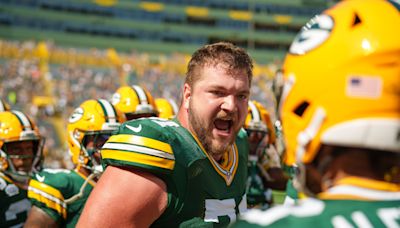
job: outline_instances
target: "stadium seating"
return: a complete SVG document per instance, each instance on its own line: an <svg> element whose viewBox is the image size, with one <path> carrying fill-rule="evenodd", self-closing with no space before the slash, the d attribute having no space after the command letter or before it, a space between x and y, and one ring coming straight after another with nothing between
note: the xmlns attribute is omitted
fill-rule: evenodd
<svg viewBox="0 0 400 228"><path fill-rule="evenodd" d="M0 11L0 25L2 30L14 30L29 29L33 39L50 39L62 45L74 45L61 36L71 37L80 46L92 47L101 43L109 46L100 46L100 48L113 47L120 51L129 51L135 48L140 51L147 51L154 52L154 45L160 48L159 52L175 52L177 47L187 46L181 50L190 54L194 49L203 44L223 40L232 42L249 49L250 53L260 62L267 62L282 58L295 34L309 18L323 9L321 6L305 6L302 1L268 1L254 0L250 1L238 0L209 0L205 1L195 0L186 1L172 0L130 1L126 0L116 1L114 5L101 5L101 1L79 0L18 0L14 1L6 0L1 0ZM4 38L26 39L4 32L0 36ZM117 45L120 40L128 40L132 45ZM46 32L47 37L33 34Z"/></svg>

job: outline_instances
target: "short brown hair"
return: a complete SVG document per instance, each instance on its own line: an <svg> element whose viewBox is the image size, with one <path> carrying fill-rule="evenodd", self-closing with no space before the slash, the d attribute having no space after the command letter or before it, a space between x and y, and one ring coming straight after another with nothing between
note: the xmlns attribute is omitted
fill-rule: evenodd
<svg viewBox="0 0 400 228"><path fill-rule="evenodd" d="M253 64L252 59L244 49L236 46L231 43L225 42L219 42L212 44L206 45L194 52L188 65L187 70L185 82L191 86L199 79L199 73L198 69L200 69L206 65L212 65L223 64L228 66L229 70L238 70L245 69L249 80L249 85L251 85Z"/></svg>

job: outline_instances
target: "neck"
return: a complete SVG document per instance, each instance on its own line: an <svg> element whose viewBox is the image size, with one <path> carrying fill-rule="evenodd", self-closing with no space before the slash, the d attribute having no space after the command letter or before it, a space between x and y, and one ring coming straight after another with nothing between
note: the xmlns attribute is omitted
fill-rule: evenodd
<svg viewBox="0 0 400 228"><path fill-rule="evenodd" d="M187 111L181 107L181 108L177 114L177 118L180 124L187 129L191 130L189 128Z"/></svg>
<svg viewBox="0 0 400 228"><path fill-rule="evenodd" d="M223 160L222 158L224 156L219 154L214 154L212 155L211 155L214 160L221 164Z"/></svg>

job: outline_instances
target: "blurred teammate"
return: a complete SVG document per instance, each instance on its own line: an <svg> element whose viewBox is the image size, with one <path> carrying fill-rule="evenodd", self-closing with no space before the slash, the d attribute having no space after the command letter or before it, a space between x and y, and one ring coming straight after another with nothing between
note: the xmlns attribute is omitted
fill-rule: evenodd
<svg viewBox="0 0 400 228"><path fill-rule="evenodd" d="M116 130L124 120L124 115L116 110L111 103L102 99L97 100L88 100L84 102L73 112L68 121L67 132L68 130L68 144L73 162L76 166L75 170L55 169L45 169L33 177L29 184L28 196L32 202L33 206L30 212L25 227L74 227L80 215L88 196L92 190L98 178L102 171L101 158L99 151L112 132Z"/></svg>
<svg viewBox="0 0 400 228"><path fill-rule="evenodd" d="M133 85L131 86L123 86L118 89L113 95L111 101L114 106L125 114L127 120L137 119L143 117L154 117L158 116L156 105L153 97L150 92L146 89L138 85Z"/></svg>
<svg viewBox="0 0 400 228"><path fill-rule="evenodd" d="M228 43L217 43L202 47L194 53L189 63L187 75L183 90L183 100L176 119L170 120L158 118L144 118L127 122L121 126L117 134L112 136L103 147L101 153L107 167L98 184L89 198L77 227L150 227L176 227L214 225L227 226L240 213L247 209L245 191L247 172L248 143L246 134L242 129L247 113L248 100L252 76L252 61L244 50Z"/></svg>
<svg viewBox="0 0 400 228"><path fill-rule="evenodd" d="M33 121L23 113L18 111L5 111L0 113L0 227L22 227L27 217L28 212L31 208L31 204L27 198L27 190L30 177L41 169L43 158L42 152L44 140L39 133L38 129Z"/></svg>
<svg viewBox="0 0 400 228"><path fill-rule="evenodd" d="M251 208L255 207L257 208L266 209L272 205L272 189L279 190L284 190L286 184L287 178L283 172L281 165L280 156L275 147L275 141L276 139L274 127L269 114L265 107L257 101L249 101L249 112L246 119L244 127L248 135L250 147L249 154L249 173L247 182L247 197L248 207Z"/></svg>
<svg viewBox="0 0 400 228"><path fill-rule="evenodd" d="M155 101L155 103L157 107L158 112L158 116L161 118L167 119L171 119L175 117L178 112L178 107L174 100L170 99L160 98L156 98Z"/></svg>
<svg viewBox="0 0 400 228"><path fill-rule="evenodd" d="M394 2L375 0L356 0L341 2L310 21L293 42L283 67L286 82L281 112L284 133L286 140L288 161L296 162L300 169L298 179L303 192L312 197L301 200L298 206L274 208L267 212L253 211L244 216L245 221L238 223L236 227L253 227L269 225L279 227L400 227L400 100L400 42L393 32L400 24L400 6Z"/></svg>

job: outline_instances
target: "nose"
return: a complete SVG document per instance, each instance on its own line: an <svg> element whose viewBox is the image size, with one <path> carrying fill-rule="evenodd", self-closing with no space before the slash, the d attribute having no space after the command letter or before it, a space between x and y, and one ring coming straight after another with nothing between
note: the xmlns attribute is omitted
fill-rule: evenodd
<svg viewBox="0 0 400 228"><path fill-rule="evenodd" d="M16 158L12 159L12 162L15 168L15 169L20 170L29 171L30 167L31 167L33 158L29 157L31 158Z"/></svg>
<svg viewBox="0 0 400 228"><path fill-rule="evenodd" d="M221 106L221 108L225 111L229 113L234 112L236 108L236 100L235 96L231 95L225 97Z"/></svg>

